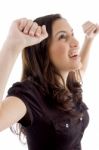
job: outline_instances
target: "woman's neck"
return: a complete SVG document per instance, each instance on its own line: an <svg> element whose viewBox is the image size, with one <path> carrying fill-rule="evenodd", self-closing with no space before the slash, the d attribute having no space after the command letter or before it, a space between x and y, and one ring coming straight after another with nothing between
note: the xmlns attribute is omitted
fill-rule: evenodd
<svg viewBox="0 0 99 150"><path fill-rule="evenodd" d="M59 83L63 86L65 87L65 89L69 90L67 86L66 87L67 83L67 79L69 72L60 72L61 76L62 76L63 80L59 77L58 78Z"/></svg>

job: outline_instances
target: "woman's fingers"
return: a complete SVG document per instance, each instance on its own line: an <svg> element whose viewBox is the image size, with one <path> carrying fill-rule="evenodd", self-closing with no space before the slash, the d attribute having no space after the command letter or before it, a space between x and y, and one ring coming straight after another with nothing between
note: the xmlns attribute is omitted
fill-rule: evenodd
<svg viewBox="0 0 99 150"><path fill-rule="evenodd" d="M38 27L38 24L35 22L34 22L31 20L24 18L20 20L20 23L19 28L23 33L32 35L32 37L35 33Z"/></svg>
<svg viewBox="0 0 99 150"><path fill-rule="evenodd" d="M89 22L87 22L83 25L83 29L85 33L89 31L90 33L90 31L93 32L97 29L97 28L96 24L94 24L88 21Z"/></svg>
<svg viewBox="0 0 99 150"><path fill-rule="evenodd" d="M38 26L37 31L36 29L35 36L36 36L40 37L42 32L42 30L41 26Z"/></svg>
<svg viewBox="0 0 99 150"><path fill-rule="evenodd" d="M28 21L26 18L21 18L23 19L17 20L19 23L19 28L22 32L26 26L26 25Z"/></svg>
<svg viewBox="0 0 99 150"><path fill-rule="evenodd" d="M42 40L48 37L48 33L46 29L46 26L44 24L42 27L42 31L41 38Z"/></svg>
<svg viewBox="0 0 99 150"><path fill-rule="evenodd" d="M90 28L85 31L88 35L92 33L95 33L97 31L97 27L95 26L91 26Z"/></svg>
<svg viewBox="0 0 99 150"><path fill-rule="evenodd" d="M33 21L32 20L28 20L26 26L24 28L23 33L28 34L30 30L33 23Z"/></svg>
<svg viewBox="0 0 99 150"><path fill-rule="evenodd" d="M86 21L88 22L85 22L82 26L84 30L90 26L90 21Z"/></svg>
<svg viewBox="0 0 99 150"><path fill-rule="evenodd" d="M38 27L38 24L35 22L33 22L29 32L29 35L34 36L36 31Z"/></svg>
<svg viewBox="0 0 99 150"><path fill-rule="evenodd" d="M34 24L33 26L32 24L31 30L30 28L29 35L31 35L33 37L38 39L38 41L42 41L44 39L48 37L48 34L46 30L46 26L45 25L41 26L37 25L39 24ZM35 25L37 26L34 26Z"/></svg>
<svg viewBox="0 0 99 150"><path fill-rule="evenodd" d="M29 32L29 35L26 35L26 40L25 44L27 44L25 46L27 47L28 46L37 44L44 40L44 39L48 37L48 33L47 33L45 25L41 26L36 26L37 28L36 27L34 31L33 25ZM33 33L32 35L30 34Z"/></svg>
<svg viewBox="0 0 99 150"><path fill-rule="evenodd" d="M99 26L98 25L93 23L89 21L86 22L82 25L84 33L89 37L94 38L92 37L96 37L95 36L99 31Z"/></svg>
<svg viewBox="0 0 99 150"><path fill-rule="evenodd" d="M20 22L19 29L24 33L33 37L37 37L41 39L39 40L41 40L45 39L48 35L47 31L46 30L46 26L45 25L41 26L40 26L35 22L34 22L31 20L29 20L25 18L21 19Z"/></svg>

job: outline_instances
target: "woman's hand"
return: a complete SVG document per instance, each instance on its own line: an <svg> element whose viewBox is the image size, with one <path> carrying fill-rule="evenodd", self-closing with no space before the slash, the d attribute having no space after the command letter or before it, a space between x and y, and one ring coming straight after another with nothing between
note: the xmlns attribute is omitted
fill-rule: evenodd
<svg viewBox="0 0 99 150"><path fill-rule="evenodd" d="M46 30L46 26L45 25L41 26L40 26L35 22L34 22L31 20L29 20L25 18L17 20L16 20L12 23L8 36L6 41L8 42L17 48L20 48L21 50L25 48L26 47L34 45L39 43L43 40L48 37L48 34Z"/></svg>
<svg viewBox="0 0 99 150"><path fill-rule="evenodd" d="M85 33L87 38L90 39L94 39L94 38L97 34L99 31L99 25L93 23L89 21L86 22L82 25L84 33Z"/></svg>

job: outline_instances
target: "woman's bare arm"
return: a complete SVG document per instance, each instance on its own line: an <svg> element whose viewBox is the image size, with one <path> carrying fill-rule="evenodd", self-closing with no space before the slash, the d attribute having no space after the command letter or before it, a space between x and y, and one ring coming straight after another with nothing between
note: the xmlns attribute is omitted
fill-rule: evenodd
<svg viewBox="0 0 99 150"><path fill-rule="evenodd" d="M18 57L19 52L16 51L14 46L9 43L5 43L3 46L2 50L0 52L0 99L4 98L3 97L3 95L7 82L10 75L10 73L12 69L17 57ZM13 52L12 50L13 48Z"/></svg>
<svg viewBox="0 0 99 150"><path fill-rule="evenodd" d="M85 35L85 36L84 42L80 53L82 65L81 71L83 75L84 74L86 70L88 64L90 53L91 46L95 37L99 31L99 26L88 21L88 23L87 21L84 25L83 23L83 28Z"/></svg>
<svg viewBox="0 0 99 150"><path fill-rule="evenodd" d="M4 130L5 128L9 127L16 122L17 122L25 115L27 110L25 105L23 101L20 99L14 96L10 96L2 100L3 93L9 76L15 61L17 57L21 50L28 46L34 45L40 42L49 36L48 35L48 34L45 26L39 26L37 23L27 19L22 19L14 21L12 25L8 36L6 41L5 42L0 54L0 87L1 91L0 96L1 97L0 100L0 131Z"/></svg>
<svg viewBox="0 0 99 150"><path fill-rule="evenodd" d="M22 100L18 98L13 96L10 96L8 97L4 100L0 102L0 132L9 127L20 120L26 113L27 111L26 107Z"/></svg>
<svg viewBox="0 0 99 150"><path fill-rule="evenodd" d="M32 21L25 18L22 19L16 20L12 23L12 24L7 38L3 46L1 51L0 52L0 99L4 98L3 97L4 91L10 74L17 57L18 57L19 54L25 47L30 46L36 44L40 42L48 36L45 26L40 26L35 22ZM34 35L35 33L35 37Z"/></svg>

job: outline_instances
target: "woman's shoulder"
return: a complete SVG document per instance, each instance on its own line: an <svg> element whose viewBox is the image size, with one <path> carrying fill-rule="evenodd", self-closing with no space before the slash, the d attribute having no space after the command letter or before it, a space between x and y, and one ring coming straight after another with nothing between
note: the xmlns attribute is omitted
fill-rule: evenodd
<svg viewBox="0 0 99 150"><path fill-rule="evenodd" d="M40 93L35 83L36 82L32 82L34 81L30 79L32 78L27 78L27 79L20 81L18 81L12 84L12 85L8 90L8 95L16 94L27 95L35 97L38 97L36 96L41 94Z"/></svg>
<svg viewBox="0 0 99 150"><path fill-rule="evenodd" d="M25 89L30 89L30 88L34 89L32 88L36 89L36 86L33 81L29 76L28 78L20 81L18 81L12 84L12 87L15 88L20 87L18 88Z"/></svg>

